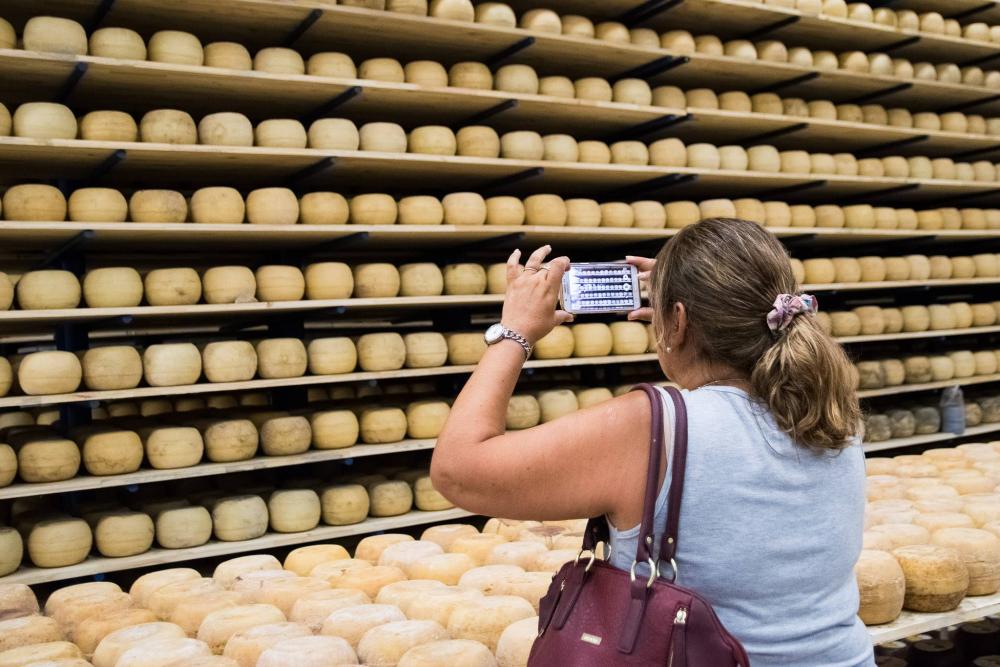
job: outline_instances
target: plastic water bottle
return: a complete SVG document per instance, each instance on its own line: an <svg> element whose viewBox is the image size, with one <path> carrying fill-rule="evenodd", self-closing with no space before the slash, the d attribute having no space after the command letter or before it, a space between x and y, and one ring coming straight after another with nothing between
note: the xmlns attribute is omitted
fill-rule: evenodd
<svg viewBox="0 0 1000 667"><path fill-rule="evenodd" d="M941 431L951 433L957 435L962 435L965 430L965 415L964 398L962 390L959 386L947 387L943 392L941 397L940 404L942 422Z"/></svg>

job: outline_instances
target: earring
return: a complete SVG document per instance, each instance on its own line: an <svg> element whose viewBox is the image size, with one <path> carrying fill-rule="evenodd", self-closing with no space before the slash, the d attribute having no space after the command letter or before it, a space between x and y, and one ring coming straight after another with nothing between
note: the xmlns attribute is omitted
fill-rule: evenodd
<svg viewBox="0 0 1000 667"><path fill-rule="evenodd" d="M670 353L672 352L672 347L668 346L665 348L665 352L669 354Z"/></svg>

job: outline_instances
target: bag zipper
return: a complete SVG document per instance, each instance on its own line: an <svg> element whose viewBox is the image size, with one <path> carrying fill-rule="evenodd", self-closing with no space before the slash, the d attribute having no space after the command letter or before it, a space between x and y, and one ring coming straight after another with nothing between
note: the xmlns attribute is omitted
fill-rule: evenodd
<svg viewBox="0 0 1000 667"><path fill-rule="evenodd" d="M674 628L672 636L670 657L668 663L668 667L675 667L675 657L679 656L676 661L676 667L686 667L686 649L685 634L688 613L688 609L683 606L679 606L676 612L673 624Z"/></svg>
<svg viewBox="0 0 1000 667"><path fill-rule="evenodd" d="M566 580L565 578L560 582L560 586L555 599L552 604L550 612L548 616L545 620L544 626L540 628L538 635L539 638L544 635L554 615L566 586Z"/></svg>

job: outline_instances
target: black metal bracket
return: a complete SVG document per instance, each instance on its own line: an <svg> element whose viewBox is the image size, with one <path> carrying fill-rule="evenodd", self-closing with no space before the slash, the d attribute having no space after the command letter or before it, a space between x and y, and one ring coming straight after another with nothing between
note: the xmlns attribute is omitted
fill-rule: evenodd
<svg viewBox="0 0 1000 667"><path fill-rule="evenodd" d="M88 71L88 63L84 62L77 62L72 71L55 97L55 101L59 103L65 103L74 92L80 82Z"/></svg>
<svg viewBox="0 0 1000 667"><path fill-rule="evenodd" d="M314 121L325 116L334 110L362 94L363 90L362 86L351 86L311 112L300 117L300 120L306 128Z"/></svg>
<svg viewBox="0 0 1000 667"><path fill-rule="evenodd" d="M536 38L530 36L520 40L496 53L491 56L486 57L483 61L488 67L492 68L497 66L517 54L535 44Z"/></svg>
<svg viewBox="0 0 1000 667"><path fill-rule="evenodd" d="M800 21L800 16L794 15L790 15L775 22L744 34L738 37L738 39L749 40L760 38L780 29L796 23Z"/></svg>
<svg viewBox="0 0 1000 667"><path fill-rule="evenodd" d="M625 12L618 17L618 21L631 28L650 20L656 16L673 8L683 3L685 0L647 0L634 8Z"/></svg>
<svg viewBox="0 0 1000 667"><path fill-rule="evenodd" d="M859 255L880 255L885 251L892 253L896 252L900 248L911 248L916 242L925 243L932 243L938 239L938 235L933 235L923 236L919 235L919 230L914 230L914 236L901 237L865 243L852 243L850 247L851 251Z"/></svg>
<svg viewBox="0 0 1000 667"><path fill-rule="evenodd" d="M614 190L599 198L606 201L613 200L628 199L633 197L657 192L680 185L693 182L698 179L698 174L670 174Z"/></svg>
<svg viewBox="0 0 1000 667"><path fill-rule="evenodd" d="M72 255L80 253L83 249L87 242L95 237L95 233L93 230L85 229L68 239L59 246L51 251L30 270L40 270L49 268L56 265L66 266L70 262ZM78 273L82 273L82 269Z"/></svg>
<svg viewBox="0 0 1000 667"><path fill-rule="evenodd" d="M641 138L675 125L689 121L694 117L690 114L668 114L663 116L637 125L630 128L623 129L605 136L602 141L609 144L626 140L633 140Z"/></svg>
<svg viewBox="0 0 1000 667"><path fill-rule="evenodd" d="M289 251L298 259L321 254L331 250L340 250L357 244L367 240L370 236L370 232L364 231L362 232L356 232L345 236L314 244L304 248L294 249Z"/></svg>
<svg viewBox="0 0 1000 667"><path fill-rule="evenodd" d="M821 73L817 71L812 71L792 78L784 81L777 82L751 91L747 94L751 95L768 92L776 92L781 90L817 79Z"/></svg>
<svg viewBox="0 0 1000 667"><path fill-rule="evenodd" d="M473 125L477 125L489 119L506 111L516 109L519 105L519 100L514 99L507 100L485 110L472 115L464 120L454 125L454 127L465 127Z"/></svg>
<svg viewBox="0 0 1000 667"><path fill-rule="evenodd" d="M78 182L77 187L81 185L91 184L106 176L127 158L127 151L124 149L117 149L110 154L95 168L91 172L88 176Z"/></svg>
<svg viewBox="0 0 1000 667"><path fill-rule="evenodd" d="M779 239L784 245L791 246L800 246L811 242L815 240L819 237L818 233L804 233L788 236L779 237Z"/></svg>
<svg viewBox="0 0 1000 667"><path fill-rule="evenodd" d="M544 168L540 167L535 167L507 176L486 183L480 186L479 190L484 193L489 192L495 192L523 181L539 177L544 174Z"/></svg>
<svg viewBox="0 0 1000 667"><path fill-rule="evenodd" d="M312 9L309 13L288 35L282 43L283 47L291 47L323 16L323 10L319 9Z"/></svg>
<svg viewBox="0 0 1000 667"><path fill-rule="evenodd" d="M988 2L980 6L971 8L947 17L946 18L960 19L965 18L996 7L996 2Z"/></svg>
<svg viewBox="0 0 1000 667"><path fill-rule="evenodd" d="M104 20L110 12L114 5L116 0L101 0L101 1L91 18L86 24L86 32L89 34L95 30Z"/></svg>
<svg viewBox="0 0 1000 667"><path fill-rule="evenodd" d="M849 100L844 103L850 104L862 104L868 102L912 88L913 84L910 82L904 82L879 91L875 91Z"/></svg>
<svg viewBox="0 0 1000 667"><path fill-rule="evenodd" d="M484 248L489 248L491 249L513 244L524 239L526 235L524 232L514 232L477 240L455 246L447 249L447 253L458 252L464 253Z"/></svg>
<svg viewBox="0 0 1000 667"><path fill-rule="evenodd" d="M938 111L938 113L957 111L964 111L981 105L1000 100L1000 94L996 94L987 97L946 107Z"/></svg>
<svg viewBox="0 0 1000 667"><path fill-rule="evenodd" d="M910 137L903 139L876 145L861 149L855 152L858 157L903 147L928 140L930 135L917 135L919 136Z"/></svg>
<svg viewBox="0 0 1000 667"><path fill-rule="evenodd" d="M609 78L609 81L613 83L623 79L634 78L647 80L662 73L687 64L691 59L687 56L675 56L669 55L664 56L645 64L626 71L618 75Z"/></svg>
<svg viewBox="0 0 1000 667"><path fill-rule="evenodd" d="M960 67L976 66L985 64L994 60L1000 57L1000 52L995 52L990 54L961 63L960 62Z"/></svg>
<svg viewBox="0 0 1000 667"><path fill-rule="evenodd" d="M964 160L995 152L1000 151L1000 144L998 144L993 146L966 151L958 153L952 156L952 159L957 160Z"/></svg>
<svg viewBox="0 0 1000 667"><path fill-rule="evenodd" d="M967 201L983 197L1000 195L1000 188L995 189L958 195L945 198L924 204L924 208L948 207L957 205Z"/></svg>
<svg viewBox="0 0 1000 667"><path fill-rule="evenodd" d="M309 178L325 171L331 168L335 165L336 161L335 157L325 157L312 165L295 172L285 179L286 184L293 187L298 185L303 181Z"/></svg>
<svg viewBox="0 0 1000 667"><path fill-rule="evenodd" d="M789 195L817 188L824 187L829 182L826 180L817 180L784 187L775 188L758 193L750 196L759 199L770 199L776 197Z"/></svg>
<svg viewBox="0 0 1000 667"><path fill-rule="evenodd" d="M753 136L740 141L741 144L755 144L771 140L808 129L811 125L806 122L801 122L795 124Z"/></svg>
<svg viewBox="0 0 1000 667"><path fill-rule="evenodd" d="M880 48L879 51L887 53L918 43L922 39L922 35L914 35Z"/></svg>

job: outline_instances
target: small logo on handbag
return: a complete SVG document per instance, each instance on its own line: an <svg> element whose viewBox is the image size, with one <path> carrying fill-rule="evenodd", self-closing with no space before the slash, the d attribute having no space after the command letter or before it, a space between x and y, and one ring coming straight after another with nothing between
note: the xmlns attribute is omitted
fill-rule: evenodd
<svg viewBox="0 0 1000 667"><path fill-rule="evenodd" d="M583 633L581 637L581 641L597 646L599 646L602 642L602 638L598 636L592 635L587 633Z"/></svg>

